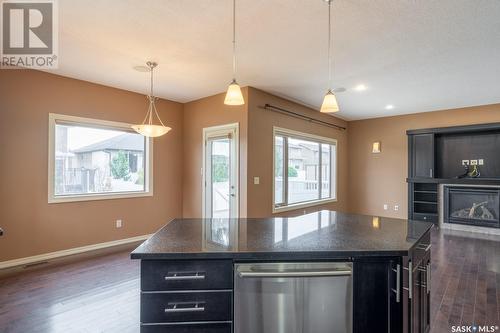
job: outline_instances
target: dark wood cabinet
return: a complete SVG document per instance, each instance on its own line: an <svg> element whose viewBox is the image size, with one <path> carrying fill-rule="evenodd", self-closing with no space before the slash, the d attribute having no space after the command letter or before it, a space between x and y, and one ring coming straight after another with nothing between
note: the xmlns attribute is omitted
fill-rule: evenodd
<svg viewBox="0 0 500 333"><path fill-rule="evenodd" d="M404 259L403 294L403 305L402 303L403 319L402 332L407 333L428 333L430 330L430 294L431 290L430 279L431 260L430 243L430 234L428 233L419 243L409 257Z"/></svg>
<svg viewBox="0 0 500 333"><path fill-rule="evenodd" d="M434 178L435 161L434 156L435 150L434 137L434 133L428 133L426 134L415 134L410 136L409 144L410 162L410 177L417 178Z"/></svg>
<svg viewBox="0 0 500 333"><path fill-rule="evenodd" d="M141 260L141 333L168 332L182 333L186 332L229 333L233 331L233 266L237 261L229 259L219 260ZM352 333L360 333L370 331L400 333L429 333L430 323L430 232L426 232L420 239L407 256L355 257L348 259L353 261L353 300Z"/></svg>

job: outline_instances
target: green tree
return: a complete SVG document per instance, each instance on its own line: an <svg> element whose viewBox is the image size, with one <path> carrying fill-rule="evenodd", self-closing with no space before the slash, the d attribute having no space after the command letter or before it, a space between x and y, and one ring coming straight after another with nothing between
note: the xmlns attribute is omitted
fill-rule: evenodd
<svg viewBox="0 0 500 333"><path fill-rule="evenodd" d="M293 167L289 166L288 169L288 177L297 177L298 175L298 174L297 170Z"/></svg>
<svg viewBox="0 0 500 333"><path fill-rule="evenodd" d="M111 162L111 171L114 178L117 179L129 180L130 178L130 170L129 165L128 156L124 151L120 150L113 158Z"/></svg>
<svg viewBox="0 0 500 333"><path fill-rule="evenodd" d="M227 157L225 156L217 155L212 156L213 161L212 168L212 172L213 182L225 182L229 180L229 161Z"/></svg>

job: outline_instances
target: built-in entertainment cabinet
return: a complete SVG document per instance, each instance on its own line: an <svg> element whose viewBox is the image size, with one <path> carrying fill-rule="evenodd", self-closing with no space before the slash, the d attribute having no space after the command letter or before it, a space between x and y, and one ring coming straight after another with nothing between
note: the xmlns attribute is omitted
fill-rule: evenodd
<svg viewBox="0 0 500 333"><path fill-rule="evenodd" d="M412 130L407 130L408 140L408 179L409 219L431 221L437 223L439 214L439 184L488 185L500 186L500 123L493 123L464 126Z"/></svg>

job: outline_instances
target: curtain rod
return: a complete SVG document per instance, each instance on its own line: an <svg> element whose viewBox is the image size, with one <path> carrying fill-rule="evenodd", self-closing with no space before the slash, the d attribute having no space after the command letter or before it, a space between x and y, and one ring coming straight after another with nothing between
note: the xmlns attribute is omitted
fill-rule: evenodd
<svg viewBox="0 0 500 333"><path fill-rule="evenodd" d="M335 128L339 130L346 130L346 128L341 126L320 120L298 113L278 107L266 103L265 105L260 107L261 108L281 113L294 117L309 121L315 123L330 127Z"/></svg>

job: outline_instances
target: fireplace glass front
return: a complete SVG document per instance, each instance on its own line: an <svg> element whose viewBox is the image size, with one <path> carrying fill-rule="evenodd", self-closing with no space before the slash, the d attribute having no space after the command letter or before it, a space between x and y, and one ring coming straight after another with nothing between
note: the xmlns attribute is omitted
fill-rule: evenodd
<svg viewBox="0 0 500 333"><path fill-rule="evenodd" d="M479 188L461 187L455 187L445 186L444 190L445 216L445 222L491 227L500 227L500 203L499 199L500 189Z"/></svg>

